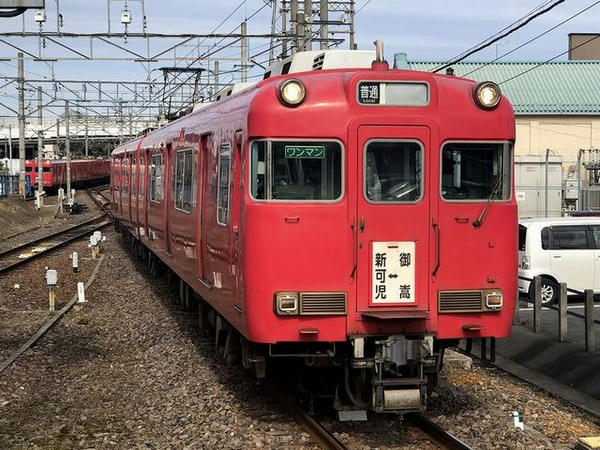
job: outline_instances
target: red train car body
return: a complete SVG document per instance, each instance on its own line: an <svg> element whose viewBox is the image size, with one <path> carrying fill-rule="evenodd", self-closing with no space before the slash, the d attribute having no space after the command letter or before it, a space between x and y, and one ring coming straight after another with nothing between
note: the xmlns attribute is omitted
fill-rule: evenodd
<svg viewBox="0 0 600 450"><path fill-rule="evenodd" d="M463 338L508 336L511 328L517 285L517 212L512 175L514 120L511 104L503 97L492 108L478 103L478 83L451 76L391 69L376 62L371 69L324 70L272 77L116 149L112 155L111 189L116 220L152 257L159 258L202 298L220 320L241 336L245 364L278 358L343 368L341 388L355 405L381 411L405 411L423 407L429 386L435 381L444 346ZM349 378L367 380L368 392L353 392ZM298 106L286 102L284 85L292 79L290 98L305 96Z"/></svg>
<svg viewBox="0 0 600 450"><path fill-rule="evenodd" d="M71 183L77 183L103 179L108 179L110 175L110 159L95 159L93 160L71 160ZM42 179L44 188L54 188L66 185L67 160L42 160L42 167L43 172ZM32 186L37 186L38 170L38 161L33 159L25 161L25 167L26 175L30 176L30 181Z"/></svg>

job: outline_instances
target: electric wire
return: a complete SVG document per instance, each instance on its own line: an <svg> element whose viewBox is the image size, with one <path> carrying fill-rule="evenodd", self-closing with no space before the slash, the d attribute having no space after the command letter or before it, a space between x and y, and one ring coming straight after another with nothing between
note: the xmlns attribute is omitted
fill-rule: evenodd
<svg viewBox="0 0 600 450"><path fill-rule="evenodd" d="M565 1L566 0L557 0L556 2L536 12L532 15L530 15L523 21L514 27L497 34L493 38L489 39L465 52L461 55L438 67L432 70L433 74L445 69L486 48L524 27L540 16L547 13Z"/></svg>

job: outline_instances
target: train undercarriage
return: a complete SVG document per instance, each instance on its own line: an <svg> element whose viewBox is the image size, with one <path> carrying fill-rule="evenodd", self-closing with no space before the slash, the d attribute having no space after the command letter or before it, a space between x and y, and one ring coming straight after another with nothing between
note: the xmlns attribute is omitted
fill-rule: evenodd
<svg viewBox="0 0 600 450"><path fill-rule="evenodd" d="M205 335L213 338L215 351L221 355L228 364L240 363L246 368L252 370L258 380L273 378L284 382L288 388L293 390L309 410L314 410L316 405L328 404L338 411L373 411L379 413L405 413L423 410L426 406L431 390L435 387L442 364L444 349L443 341L438 341L431 335L353 336L346 342L286 342L274 344L258 344L250 342L241 335L213 308L198 295L143 244L117 222L115 228L122 233L132 253L147 263L148 270L153 277L165 273L173 288L178 290L179 303L186 309L197 312L200 331Z"/></svg>

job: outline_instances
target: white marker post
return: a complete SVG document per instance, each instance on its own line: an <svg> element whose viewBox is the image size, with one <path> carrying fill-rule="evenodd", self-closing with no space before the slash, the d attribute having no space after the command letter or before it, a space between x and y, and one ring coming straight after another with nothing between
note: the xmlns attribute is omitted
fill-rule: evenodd
<svg viewBox="0 0 600 450"><path fill-rule="evenodd" d="M73 272L77 273L79 271L78 258L78 254L77 252L73 252L70 256L72 263Z"/></svg>
<svg viewBox="0 0 600 450"><path fill-rule="evenodd" d="M56 299L55 293L55 289L57 284L58 276L57 271L53 269L48 269L45 276L49 290L49 311L55 311Z"/></svg>
<svg viewBox="0 0 600 450"><path fill-rule="evenodd" d="M517 411L513 411L511 415L513 417L514 421L514 427L524 430L523 414L521 414Z"/></svg>
<svg viewBox="0 0 600 450"><path fill-rule="evenodd" d="M87 302L85 298L85 290L84 283L82 282L78 282L77 285L78 299L77 303L85 303Z"/></svg>

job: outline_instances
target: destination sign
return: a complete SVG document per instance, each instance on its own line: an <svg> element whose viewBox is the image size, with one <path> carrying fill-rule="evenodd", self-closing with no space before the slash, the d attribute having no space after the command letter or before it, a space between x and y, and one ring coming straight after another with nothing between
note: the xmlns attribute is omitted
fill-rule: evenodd
<svg viewBox="0 0 600 450"><path fill-rule="evenodd" d="M325 159L325 146L320 145L308 146L302 145L304 146L285 146L285 158L290 159Z"/></svg>
<svg viewBox="0 0 600 450"><path fill-rule="evenodd" d="M379 82L360 82L358 89L358 99L359 103L366 104L380 104L380 87L381 87Z"/></svg>

